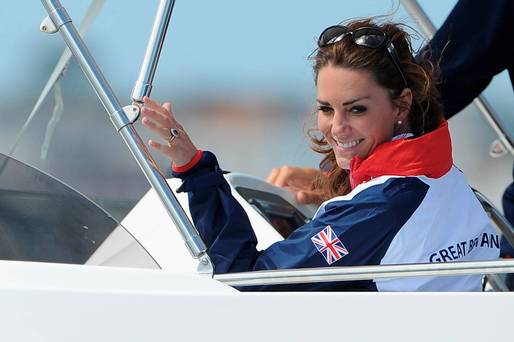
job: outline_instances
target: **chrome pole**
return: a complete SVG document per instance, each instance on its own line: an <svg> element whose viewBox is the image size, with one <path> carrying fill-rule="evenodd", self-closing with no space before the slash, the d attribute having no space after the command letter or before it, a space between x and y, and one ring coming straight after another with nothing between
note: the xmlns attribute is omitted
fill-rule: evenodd
<svg viewBox="0 0 514 342"><path fill-rule="evenodd" d="M156 71L159 58L174 6L175 0L161 0L155 17L153 27L149 38L145 55L143 60L138 78L135 84L131 95L133 102L142 103L144 96L150 96L152 88L153 79Z"/></svg>
<svg viewBox="0 0 514 342"><path fill-rule="evenodd" d="M231 286L249 286L272 285L325 282L368 280L390 278L397 278L427 276L444 276L489 274L510 273L514 273L514 260L500 261L493 261L458 262L440 263L413 264L393 265L359 266L315 268L263 271L224 274L214 275L214 279Z"/></svg>
<svg viewBox="0 0 514 342"><path fill-rule="evenodd" d="M490 218L496 225L500 230L505 238L506 238L510 245L514 247L514 229L508 220L501 214L499 210L495 208L493 204L481 193L473 188L475 195Z"/></svg>
<svg viewBox="0 0 514 342"><path fill-rule="evenodd" d="M199 272L213 274L213 266L206 252L206 247L196 229L192 224L159 170L155 162L129 119L139 108L135 106L129 106L122 108L114 93L75 27L65 8L61 5L59 0L41 0L49 16L44 21L43 31L60 32L65 42L76 59L85 75L108 113L113 124L122 137L151 185L158 195L185 242L192 256L200 260ZM45 26L50 24L47 19L51 20L52 28Z"/></svg>
<svg viewBox="0 0 514 342"><path fill-rule="evenodd" d="M483 115L498 136L501 142L510 153L514 155L514 143L511 138L510 135L503 127L505 127L498 115L487 101L483 95L480 95L472 101L474 104ZM436 29L424 10L421 7L416 0L401 0L401 2L409 14L417 23L426 38L430 39L434 36Z"/></svg>

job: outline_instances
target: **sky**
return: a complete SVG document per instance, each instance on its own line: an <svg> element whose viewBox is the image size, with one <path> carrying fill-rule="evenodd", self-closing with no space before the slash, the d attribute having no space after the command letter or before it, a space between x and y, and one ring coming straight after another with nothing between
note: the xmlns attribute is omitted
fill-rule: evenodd
<svg viewBox="0 0 514 342"><path fill-rule="evenodd" d="M399 6L397 1L387 0L338 1L332 0L311 1L279 0L246 1L228 0L212 1L177 0L155 83L163 82L174 90L204 88L207 93L209 88L238 89L241 83L264 86L274 80L279 88L289 83L311 85L312 77L306 57L314 48L317 35L325 27L353 17L381 15L390 12ZM158 1L134 1L108 0L85 38L93 54L116 90L123 91L131 88L138 71ZM59 54L64 45L60 38L38 32L39 24L46 14L39 1L21 1L9 3L10 11L2 10L0 15L4 28L0 33L0 39L5 48L0 50L0 89L23 89L36 81L27 76L27 71L40 67L39 63L49 63L43 57L39 62L35 57L44 54ZM440 24L451 8L454 1L421 1L436 23ZM62 2L76 24L80 23L90 1L67 0ZM411 20L400 5L394 17L412 25Z"/></svg>
<svg viewBox="0 0 514 342"><path fill-rule="evenodd" d="M253 1L221 0L217 1L177 0L154 82L153 97L160 101L172 100L178 116L199 145L217 152L225 168L265 177L270 168L286 164L314 166L317 161L310 151L304 133L315 97L311 63L306 57L315 49L317 36L326 27L350 18L375 16L393 13L391 19L418 28L397 0L362 0L356 1L316 0L269 0ZM116 183L109 163L124 171L127 179L133 181L127 170L137 169L76 66L73 62L63 81L65 111L56 131L47 160L41 160L39 150L54 101L50 98L15 154L17 158L59 177L91 196L89 180L105 176L105 181L98 191L113 188L113 196L139 196L148 185L139 173L137 194L129 194L125 183ZM47 14L39 1L18 1L3 5L0 17L3 27L0 31L0 100L4 104L0 117L4 123L0 129L0 151L5 152L31 109L64 48L61 36L41 33L38 26ZM154 0L107 0L84 39L123 106L128 104L133 85L137 77L158 2ZM508 119L514 106L512 88L506 74L500 74L484 93L497 110ZM440 26L457 1L418 1L436 26ZM76 26L80 23L90 3L85 0L62 1ZM426 40L419 39L412 42L415 47L421 46ZM252 158L240 158L248 152L252 151Z"/></svg>
<svg viewBox="0 0 514 342"><path fill-rule="evenodd" d="M232 97L261 95L270 96L277 93L281 96L304 94L303 98L310 98L314 91L310 61L305 58L314 49L317 36L326 27L349 18L390 14L394 12L393 19L417 27L398 0L365 0L353 1L331 0L308 1L304 0L267 0L255 1L221 0L217 1L177 0L154 84L156 93L161 99L179 97L193 101L214 96ZM39 24L46 14L41 3L37 1L11 2L0 11L0 19L3 24L0 37L3 47L0 52L0 100L7 101L15 91L31 98L37 97L65 45L58 34L49 35L38 32ZM101 12L85 37L91 51L122 102L127 101L138 74L158 0L106 0ZM499 107L499 112L507 112L514 104L514 99L504 105L505 99L513 98L507 75L501 74L486 93ZM457 1L437 1L421 0L420 4L438 28ZM62 1L76 24L80 23L90 2L86 0ZM424 39L414 40L415 47L423 44Z"/></svg>

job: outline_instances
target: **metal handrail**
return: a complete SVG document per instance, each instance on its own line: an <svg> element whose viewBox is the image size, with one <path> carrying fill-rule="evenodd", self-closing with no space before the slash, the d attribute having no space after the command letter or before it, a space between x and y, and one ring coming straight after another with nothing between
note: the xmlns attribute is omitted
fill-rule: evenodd
<svg viewBox="0 0 514 342"><path fill-rule="evenodd" d="M514 260L494 260L492 261L456 262L444 263L410 264L396 265L358 266L319 268L260 271L224 274L215 275L214 279L232 286L246 286L279 285L302 283L331 282L342 281L368 280L388 278L397 278L423 276L440 276L490 274L514 273ZM476 196L485 211L510 243L514 246L514 228L484 195L474 189Z"/></svg>
<svg viewBox="0 0 514 342"><path fill-rule="evenodd" d="M514 247L514 228L510 223L492 203L481 193L473 188L474 193L484 209L491 219L502 233L505 238L506 238L510 245Z"/></svg>
<svg viewBox="0 0 514 342"><path fill-rule="evenodd" d="M410 264L396 265L358 266L281 270L246 272L214 275L214 279L232 286L246 286L279 285L302 283L331 282L342 281L368 280L388 278L397 278L423 276L440 276L490 274L514 273L514 260L495 260L491 261L456 262L444 263ZM510 243L514 246L514 228L484 195L474 189L475 195L490 218L497 226Z"/></svg>
<svg viewBox="0 0 514 342"><path fill-rule="evenodd" d="M514 156L514 143L508 131L503 128L505 126L499 116L487 101L483 95L480 95L472 101L473 103L483 115L495 132L505 148ZM417 23L426 38L431 39L437 30L425 12L416 0L401 0L401 2L409 14Z"/></svg>
<svg viewBox="0 0 514 342"><path fill-rule="evenodd" d="M222 274L216 275L213 278L230 286L250 286L273 285L326 282L348 281L405 278L404 277L469 275L514 273L514 260L494 260L492 261L456 262L440 263L412 264L389 265L334 267L299 269L260 271Z"/></svg>
<svg viewBox="0 0 514 342"><path fill-rule="evenodd" d="M149 38L145 55L143 60L138 78L135 84L131 96L134 103L142 103L144 96L150 96L152 88L153 79L156 71L159 58L165 38L173 9L175 0L171 0L167 1L160 1L154 21L153 27Z"/></svg>
<svg viewBox="0 0 514 342"><path fill-rule="evenodd" d="M156 192L182 237L192 256L200 261L199 266L199 272L213 275L213 265L206 251L206 247L198 232L179 203L139 135L133 126L130 118L132 114L131 111L139 111L137 106L129 106L122 108L113 91L72 22L71 18L59 0L41 0L49 15L44 21L50 20L53 26L48 33L59 32L81 68L110 117L111 121L121 136L152 187Z"/></svg>

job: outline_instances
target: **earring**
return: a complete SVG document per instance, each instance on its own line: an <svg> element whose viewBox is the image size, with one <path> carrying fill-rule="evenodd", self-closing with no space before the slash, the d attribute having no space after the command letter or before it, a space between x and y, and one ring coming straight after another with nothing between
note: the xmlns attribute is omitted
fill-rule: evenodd
<svg viewBox="0 0 514 342"><path fill-rule="evenodd" d="M397 122L398 125L401 125L402 123L401 119L400 121L399 119Z"/></svg>

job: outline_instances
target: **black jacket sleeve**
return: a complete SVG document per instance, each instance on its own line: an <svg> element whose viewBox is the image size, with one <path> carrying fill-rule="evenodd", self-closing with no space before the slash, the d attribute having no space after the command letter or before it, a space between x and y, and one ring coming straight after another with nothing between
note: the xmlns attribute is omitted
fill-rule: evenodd
<svg viewBox="0 0 514 342"><path fill-rule="evenodd" d="M440 62L442 81L440 89L442 94L442 101L446 110L446 117L449 118L464 108L485 89L495 75L506 69L510 72L511 81L513 80L512 67L514 60L514 50L512 41L514 33L514 0L496 0L492 1L474 0L460 0L426 48L422 50L421 56L429 56L430 61Z"/></svg>

